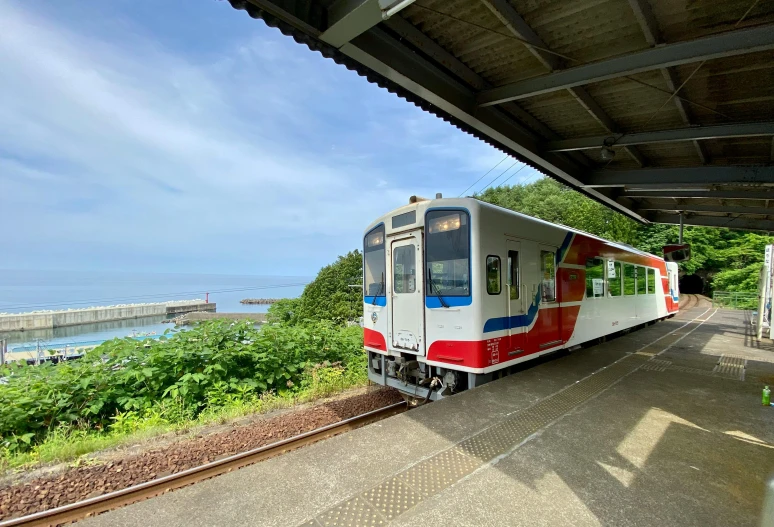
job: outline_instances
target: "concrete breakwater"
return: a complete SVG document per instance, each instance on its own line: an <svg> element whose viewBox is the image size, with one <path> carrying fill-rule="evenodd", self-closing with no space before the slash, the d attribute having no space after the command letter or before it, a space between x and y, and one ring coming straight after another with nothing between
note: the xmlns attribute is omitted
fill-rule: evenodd
<svg viewBox="0 0 774 527"><path fill-rule="evenodd" d="M154 316L176 314L201 311L206 312L216 312L216 303L207 303L202 299L169 302L119 305L55 311L43 311L14 314L0 314L0 332L25 331L43 329L50 329L61 327Z"/></svg>

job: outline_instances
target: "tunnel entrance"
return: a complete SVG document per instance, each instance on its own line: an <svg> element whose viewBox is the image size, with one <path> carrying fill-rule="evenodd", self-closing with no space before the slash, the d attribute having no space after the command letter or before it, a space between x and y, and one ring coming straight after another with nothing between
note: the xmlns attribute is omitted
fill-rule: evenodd
<svg viewBox="0 0 774 527"><path fill-rule="evenodd" d="M680 278L679 285L680 293L689 294L704 294L704 285L705 283L703 278L696 274L686 275Z"/></svg>

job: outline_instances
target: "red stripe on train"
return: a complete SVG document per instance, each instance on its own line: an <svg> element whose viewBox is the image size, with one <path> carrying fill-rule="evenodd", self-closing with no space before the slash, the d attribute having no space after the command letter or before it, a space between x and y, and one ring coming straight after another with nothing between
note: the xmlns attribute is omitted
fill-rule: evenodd
<svg viewBox="0 0 774 527"><path fill-rule="evenodd" d="M522 333L479 341L454 341L442 340L431 343L427 355L427 360L447 363L451 366L464 366L472 368L484 368L533 355L541 351L555 347L560 344L541 347L541 344L552 341L550 332L555 332L557 328L551 322L556 313L557 309L539 310L538 319L532 329L527 333ZM567 342L573 333L580 306L561 307L561 343Z"/></svg>
<svg viewBox="0 0 774 527"><path fill-rule="evenodd" d="M384 351L386 352L387 350L386 342L385 337L381 333L367 328L363 328L364 334L364 344L365 346Z"/></svg>

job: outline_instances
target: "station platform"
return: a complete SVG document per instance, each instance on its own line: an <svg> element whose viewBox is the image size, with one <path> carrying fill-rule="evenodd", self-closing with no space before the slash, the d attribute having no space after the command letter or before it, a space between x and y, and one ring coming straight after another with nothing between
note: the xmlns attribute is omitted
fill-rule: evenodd
<svg viewBox="0 0 774 527"><path fill-rule="evenodd" d="M677 317L572 353L563 353L524 364L518 372L478 388L222 476L83 521L84 526L317 526L495 526L510 525L755 526L760 520L765 484L774 474L774 408L760 405L763 384L774 384L774 349L768 340L757 342L747 312L700 309L683 311Z"/></svg>

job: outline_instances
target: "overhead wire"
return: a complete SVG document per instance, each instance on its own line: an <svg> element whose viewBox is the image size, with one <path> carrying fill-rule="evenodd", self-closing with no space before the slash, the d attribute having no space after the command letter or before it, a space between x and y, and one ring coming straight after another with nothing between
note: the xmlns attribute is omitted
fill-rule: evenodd
<svg viewBox="0 0 774 527"><path fill-rule="evenodd" d="M517 159L507 168L483 188L478 191L477 190L474 194L483 192L487 188L495 181L497 180L510 170L510 169L518 163Z"/></svg>
<svg viewBox="0 0 774 527"><path fill-rule="evenodd" d="M518 41L531 48L560 57L571 62L582 64L584 61L555 51L543 46L537 45L525 39L523 39L511 33L507 33L496 29L490 28L474 22L460 18L445 12L415 3L412 6L447 18L509 39ZM734 119L714 109L683 96L678 95L680 88L672 92L642 81L631 76L624 76L622 77L641 85L660 92L670 94L668 101L675 97L688 103L721 116L732 122ZM734 27L738 27L746 18L760 0L755 0L736 23Z"/></svg>
<svg viewBox="0 0 774 527"><path fill-rule="evenodd" d="M498 166L509 157L511 157L509 155L505 155L497 164L490 169L483 175L472 184L459 194L458 197L460 197L471 188L474 186L490 173Z"/></svg>
<svg viewBox="0 0 774 527"><path fill-rule="evenodd" d="M672 92L667 100L656 110L653 113L642 127L642 128L646 128L647 126L664 107L676 96L697 72L703 67L707 60L705 59L698 64L698 65L684 81ZM750 6L745 12L739 20L735 23L734 28L738 27L760 0L754 0ZM614 140L611 144L607 144L604 146L612 147L625 136L631 133L624 132L614 138Z"/></svg>
<svg viewBox="0 0 774 527"><path fill-rule="evenodd" d="M496 29L490 28L455 16L429 7L415 3L411 6L430 12L434 13L471 26L509 39L518 41L528 46L550 54L558 56L565 59L578 62L577 60L542 46L536 45L525 39L518 37L512 33L505 33Z"/></svg>
<svg viewBox="0 0 774 527"><path fill-rule="evenodd" d="M496 187L494 188L499 188L501 187L520 172L522 170L527 166L526 164L522 164L522 166L516 171L512 174Z"/></svg>

